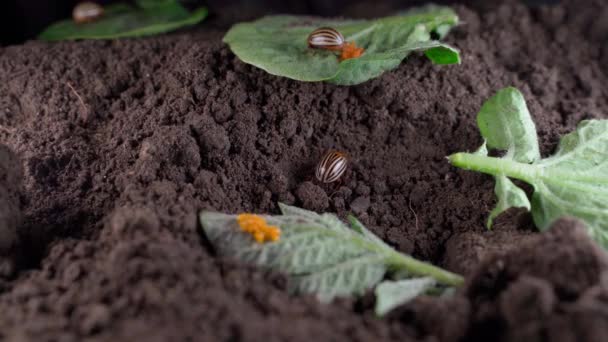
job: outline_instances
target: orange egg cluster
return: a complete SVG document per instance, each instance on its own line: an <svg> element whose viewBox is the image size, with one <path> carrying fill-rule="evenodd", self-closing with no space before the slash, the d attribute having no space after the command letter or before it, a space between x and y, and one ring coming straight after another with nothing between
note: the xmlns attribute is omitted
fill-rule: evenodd
<svg viewBox="0 0 608 342"><path fill-rule="evenodd" d="M340 58L341 61L354 58L357 58L361 56L365 50L364 48L357 47L355 43L353 42L346 42L342 48Z"/></svg>
<svg viewBox="0 0 608 342"><path fill-rule="evenodd" d="M239 214L237 217L237 221L242 231L246 232L252 235L255 240L259 243L263 243L269 241L278 241L280 237L281 232L279 228L275 226L271 226L267 224L266 220L262 217L254 214L248 214Z"/></svg>

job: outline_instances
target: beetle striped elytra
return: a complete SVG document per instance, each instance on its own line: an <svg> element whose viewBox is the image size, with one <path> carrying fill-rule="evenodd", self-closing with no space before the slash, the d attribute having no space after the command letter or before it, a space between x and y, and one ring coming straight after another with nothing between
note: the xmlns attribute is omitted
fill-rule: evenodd
<svg viewBox="0 0 608 342"><path fill-rule="evenodd" d="M331 183L337 181L345 172L347 168L348 164L348 158L346 154L342 152L331 150L325 154L319 163L316 168L316 177L320 182L325 183Z"/></svg>
<svg viewBox="0 0 608 342"><path fill-rule="evenodd" d="M102 6L97 4L93 2L83 2L76 5L73 10L72 15L75 22L80 24L85 23L92 22L103 16L104 10Z"/></svg>
<svg viewBox="0 0 608 342"><path fill-rule="evenodd" d="M322 27L313 31L308 37L308 46L311 48L322 49L334 51L340 51L342 48L345 42L343 35L335 29L328 27Z"/></svg>

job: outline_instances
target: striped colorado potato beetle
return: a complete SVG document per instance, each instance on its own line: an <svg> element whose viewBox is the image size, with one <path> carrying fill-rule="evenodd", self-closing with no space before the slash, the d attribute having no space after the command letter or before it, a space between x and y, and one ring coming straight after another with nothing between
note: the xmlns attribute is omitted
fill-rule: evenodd
<svg viewBox="0 0 608 342"><path fill-rule="evenodd" d="M310 48L330 50L333 51L340 51L345 43L345 39L341 33L334 29L329 27L322 27L313 31L308 37L308 45Z"/></svg>
<svg viewBox="0 0 608 342"><path fill-rule="evenodd" d="M325 183L331 183L338 180L345 172L347 168L348 164L348 158L346 154L338 151L328 151L323 157L319 163L316 168L316 177L320 182Z"/></svg>
<svg viewBox="0 0 608 342"><path fill-rule="evenodd" d="M79 24L92 22L98 19L103 15L104 11L103 7L95 3L91 2L82 2L75 6L72 13L73 19L75 22Z"/></svg>

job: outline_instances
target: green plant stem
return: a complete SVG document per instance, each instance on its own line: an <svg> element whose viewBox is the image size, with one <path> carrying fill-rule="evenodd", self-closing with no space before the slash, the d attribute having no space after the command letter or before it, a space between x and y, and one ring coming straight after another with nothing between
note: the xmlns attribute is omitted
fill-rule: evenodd
<svg viewBox="0 0 608 342"><path fill-rule="evenodd" d="M431 264L417 260L409 256L393 251L387 261L394 271L405 271L412 274L420 276L429 276L446 285L449 285L457 287L461 286L464 282L464 278L459 275L434 266Z"/></svg>
<svg viewBox="0 0 608 342"><path fill-rule="evenodd" d="M457 274L450 272L426 262L420 261L410 256L398 252L384 244L379 245L361 237L357 234L352 242L359 244L362 249L374 250L378 253L387 255L386 263L393 273L405 272L407 274L421 276L429 276L433 278L438 282L443 284L457 287L462 285L464 282L464 278Z"/></svg>
<svg viewBox="0 0 608 342"><path fill-rule="evenodd" d="M509 177L525 181L529 183L538 178L540 170L539 168L528 164L521 163L508 159L504 159L484 156L467 153L456 153L449 156L448 159L452 165L459 167L463 169L477 171L495 176L500 175L505 175Z"/></svg>

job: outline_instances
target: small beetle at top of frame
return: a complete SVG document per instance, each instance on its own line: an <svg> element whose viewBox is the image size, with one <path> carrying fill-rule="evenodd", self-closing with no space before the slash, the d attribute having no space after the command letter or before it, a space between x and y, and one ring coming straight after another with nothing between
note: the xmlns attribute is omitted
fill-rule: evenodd
<svg viewBox="0 0 608 342"><path fill-rule="evenodd" d="M98 19L103 16L104 10L102 6L93 2L83 2L76 5L73 10L72 14L74 22L79 24L92 22Z"/></svg>

